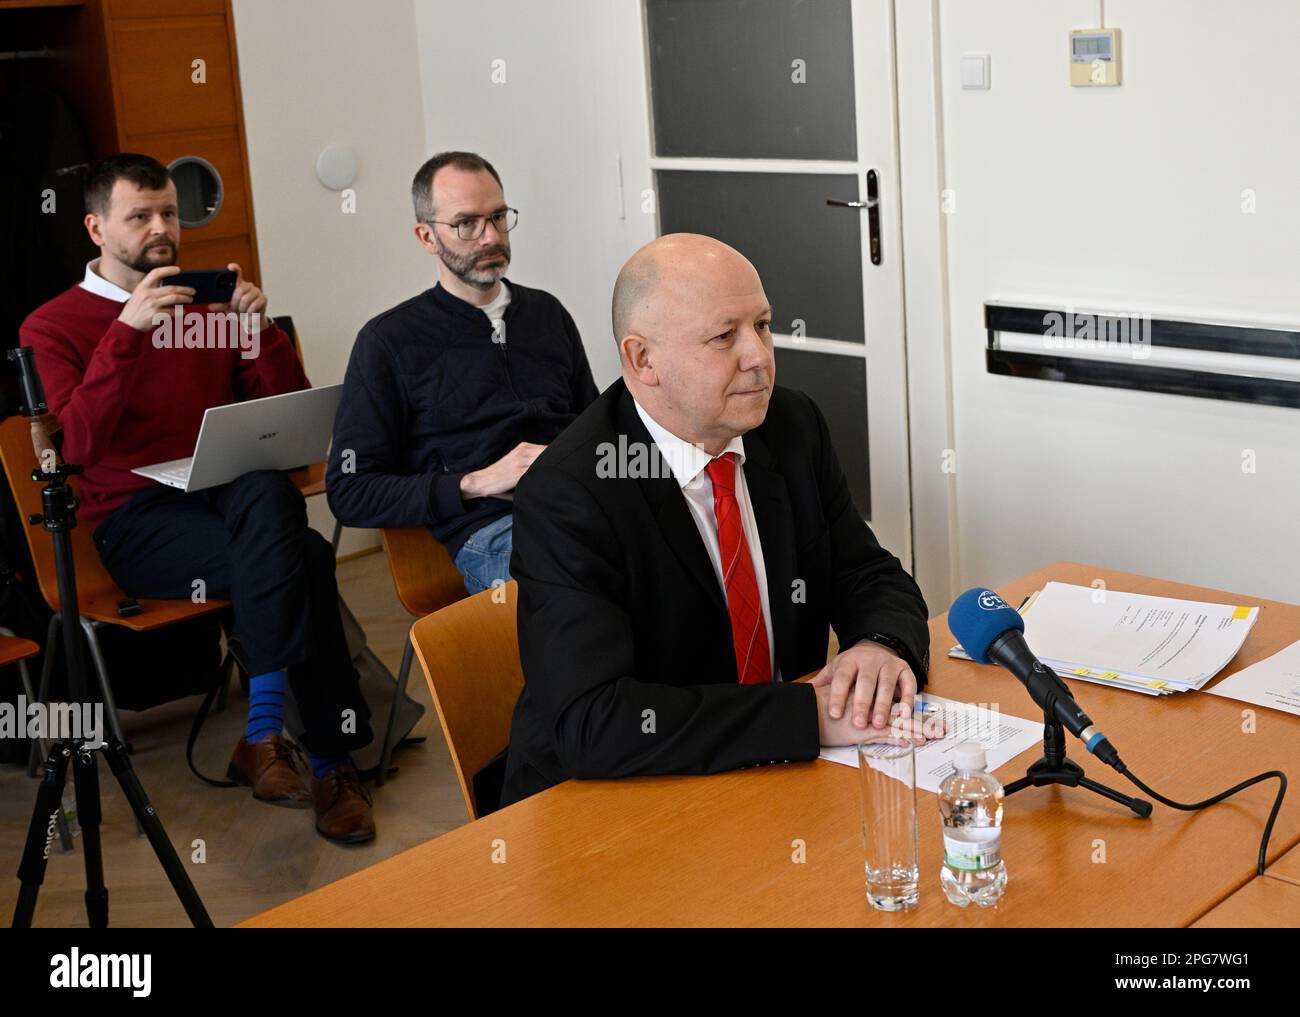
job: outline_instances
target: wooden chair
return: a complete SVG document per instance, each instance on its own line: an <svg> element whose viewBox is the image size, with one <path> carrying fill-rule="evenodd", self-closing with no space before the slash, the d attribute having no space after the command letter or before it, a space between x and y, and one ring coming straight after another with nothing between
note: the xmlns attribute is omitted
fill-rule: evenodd
<svg viewBox="0 0 1300 1017"><path fill-rule="evenodd" d="M508 746L513 709L524 685L516 632L517 583L513 582L481 592L415 622L410 636L428 683L471 820L495 809L497 802L478 802L473 779Z"/></svg>
<svg viewBox="0 0 1300 1017"><path fill-rule="evenodd" d="M0 627L0 667L17 664L19 672L21 685L29 703L35 701L35 694L25 662L40 652L39 645L29 640L17 637L10 629Z"/></svg>
<svg viewBox="0 0 1300 1017"><path fill-rule="evenodd" d="M13 664L17 666L21 686L28 703L38 702L32 685L26 661L40 652L39 645L29 640L18 637L9 629L0 627L0 668ZM43 760L48 756L51 744L46 738L33 740L29 757L29 776L35 776L37 754ZM61 808L56 817L56 826L64 853L70 852L73 848L71 833Z"/></svg>
<svg viewBox="0 0 1300 1017"><path fill-rule="evenodd" d="M16 664L21 687L28 703L37 703L37 695L30 678L30 674L26 661L40 652L40 646L34 642L16 636L11 629L0 627L0 667ZM46 739L41 739L38 744L32 744L29 761L29 776L34 776L36 771L36 759L39 752L43 759L50 749Z"/></svg>
<svg viewBox="0 0 1300 1017"><path fill-rule="evenodd" d="M113 735L126 745L97 631L107 624L145 632L196 617L226 611L230 606L228 601L216 599L196 604L189 600L140 599L140 613L127 618L118 615L118 602L126 597L103 566L93 539L91 528L80 521L71 531L80 620ZM0 458L22 521L42 511L42 485L31 478L34 471L39 469L27 418L15 415L0 423ZM45 657L39 693L40 702L48 696L53 663L59 643L61 619L53 536L40 525L27 525L25 531L39 588L53 613L47 632ZM75 477L70 482L75 492L79 488Z"/></svg>
<svg viewBox="0 0 1300 1017"><path fill-rule="evenodd" d="M469 596L462 577L449 553L426 527L386 528L380 532L399 601L413 618L420 619ZM385 782L392 752L398 708L407 687L412 660L413 646L408 632L394 698L386 727L376 781L379 786Z"/></svg>

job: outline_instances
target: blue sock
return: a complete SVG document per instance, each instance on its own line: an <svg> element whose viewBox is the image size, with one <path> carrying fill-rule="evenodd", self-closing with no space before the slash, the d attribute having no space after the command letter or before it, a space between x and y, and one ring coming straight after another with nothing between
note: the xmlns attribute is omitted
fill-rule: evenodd
<svg viewBox="0 0 1300 1017"><path fill-rule="evenodd" d="M250 677L249 707L244 738L249 743L257 742L269 735L280 735L283 727L283 706L287 683L287 673L283 669Z"/></svg>
<svg viewBox="0 0 1300 1017"><path fill-rule="evenodd" d="M322 779L331 771L339 766L352 763L350 757L346 755L340 756L319 756L313 753L309 756L314 775L318 780Z"/></svg>

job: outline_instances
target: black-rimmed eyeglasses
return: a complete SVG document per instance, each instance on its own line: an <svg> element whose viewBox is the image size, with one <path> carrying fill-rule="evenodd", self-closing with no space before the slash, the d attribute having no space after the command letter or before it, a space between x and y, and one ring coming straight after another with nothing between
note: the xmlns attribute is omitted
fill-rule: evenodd
<svg viewBox="0 0 1300 1017"><path fill-rule="evenodd" d="M514 229L518 222L518 209L507 208L486 216L478 216L450 221L424 220L427 225L440 224L455 227L459 240L470 241L479 239L485 231L487 221L491 221L495 229L500 233L506 233Z"/></svg>

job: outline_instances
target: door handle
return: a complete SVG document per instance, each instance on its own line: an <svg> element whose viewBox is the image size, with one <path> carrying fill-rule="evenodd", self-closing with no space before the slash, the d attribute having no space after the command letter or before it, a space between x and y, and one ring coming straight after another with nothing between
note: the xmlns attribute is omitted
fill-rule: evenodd
<svg viewBox="0 0 1300 1017"><path fill-rule="evenodd" d="M879 196L879 181L877 172L873 169L867 171L866 178L867 195L866 200L851 200L828 198L826 202L828 206L861 210L865 209L868 213L869 247L871 264L879 266L882 261L882 253L880 231Z"/></svg>
<svg viewBox="0 0 1300 1017"><path fill-rule="evenodd" d="M827 199L826 205L854 209L870 208L875 206L876 202L836 199Z"/></svg>

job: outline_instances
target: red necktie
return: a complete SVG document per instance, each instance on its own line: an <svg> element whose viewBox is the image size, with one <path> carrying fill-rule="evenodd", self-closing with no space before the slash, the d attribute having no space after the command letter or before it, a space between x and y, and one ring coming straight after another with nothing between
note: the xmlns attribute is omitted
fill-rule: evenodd
<svg viewBox="0 0 1300 1017"><path fill-rule="evenodd" d="M713 460L705 467L713 486L714 508L721 555L723 580L730 617L739 684L754 684L771 682L772 672L768 637L753 563L743 529L740 509L735 494L735 453L727 453Z"/></svg>

